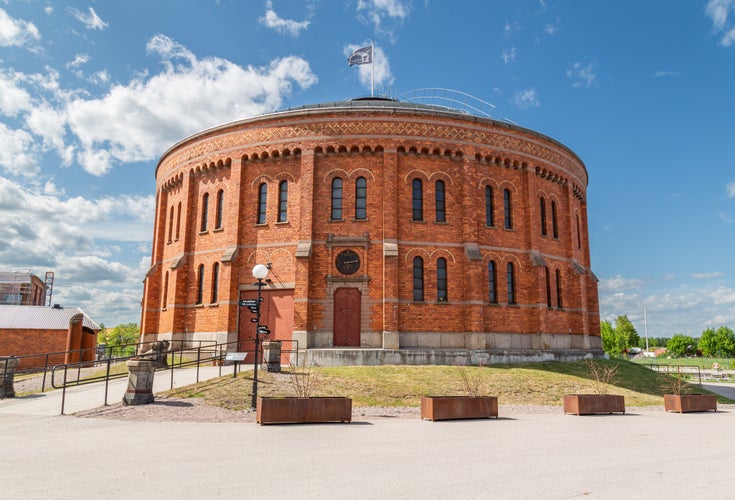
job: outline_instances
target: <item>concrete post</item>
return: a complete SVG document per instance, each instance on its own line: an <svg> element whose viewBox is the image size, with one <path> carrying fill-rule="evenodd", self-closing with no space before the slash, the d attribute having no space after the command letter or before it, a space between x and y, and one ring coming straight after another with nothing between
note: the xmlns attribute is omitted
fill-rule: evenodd
<svg viewBox="0 0 735 500"><path fill-rule="evenodd" d="M142 360L130 359L127 363L129 374L128 386L122 401L123 405L137 405L148 404L154 402L154 396L152 391L156 367L160 365L158 361L150 360Z"/></svg>
<svg viewBox="0 0 735 500"><path fill-rule="evenodd" d="M15 397L14 382L14 378L15 370L19 362L17 358L13 356L8 357L0 357L0 378L2 378L2 383L0 386L0 399Z"/></svg>
<svg viewBox="0 0 735 500"><path fill-rule="evenodd" d="M279 373L281 370L281 341L262 341L263 353L263 364L267 372Z"/></svg>

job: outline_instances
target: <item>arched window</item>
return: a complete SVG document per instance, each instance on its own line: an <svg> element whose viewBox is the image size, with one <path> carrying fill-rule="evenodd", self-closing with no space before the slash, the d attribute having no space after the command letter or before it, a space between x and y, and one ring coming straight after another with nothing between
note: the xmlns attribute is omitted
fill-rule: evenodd
<svg viewBox="0 0 735 500"><path fill-rule="evenodd" d="M424 301L424 272L423 259L420 257L414 257L413 262L413 301Z"/></svg>
<svg viewBox="0 0 735 500"><path fill-rule="evenodd" d="M513 263L507 263L507 296L508 304L516 304L515 289L515 284L514 267Z"/></svg>
<svg viewBox="0 0 735 500"><path fill-rule="evenodd" d="M556 273L556 283L557 301L557 305L558 309L563 307L562 298L562 288L561 273L559 269L557 269L555 273Z"/></svg>
<svg viewBox="0 0 735 500"><path fill-rule="evenodd" d="M198 267L197 282L197 293L196 304L202 304L203 302L204 277L204 272L205 268L203 264Z"/></svg>
<svg viewBox="0 0 735 500"><path fill-rule="evenodd" d="M545 200L542 196L540 199L540 212L541 234L543 236L547 236L546 213L546 205Z"/></svg>
<svg viewBox="0 0 735 500"><path fill-rule="evenodd" d="M178 241L180 235L181 217L182 204L179 201L177 209L176 226L175 240Z"/></svg>
<svg viewBox="0 0 735 500"><path fill-rule="evenodd" d="M169 273L170 272L166 271L164 279L162 302L161 308L166 310L167 306L167 298L169 282Z"/></svg>
<svg viewBox="0 0 735 500"><path fill-rule="evenodd" d="M496 265L494 261L490 261L488 264L488 274L489 296L489 303L497 303L497 278Z"/></svg>
<svg viewBox="0 0 735 500"><path fill-rule="evenodd" d="M168 243L172 243L172 234L174 222L174 207L172 204L170 211L169 220L170 218L169 224L168 239Z"/></svg>
<svg viewBox="0 0 735 500"><path fill-rule="evenodd" d="M581 249L581 237L580 220L579 215L580 214L576 213L576 223L577 243L578 249Z"/></svg>
<svg viewBox="0 0 735 500"><path fill-rule="evenodd" d="M423 192L422 181L418 178L413 180L412 185L412 220L417 221L423 221Z"/></svg>
<svg viewBox="0 0 735 500"><path fill-rule="evenodd" d="M445 302L448 300L447 287L447 261L443 258L439 258L437 261L437 302Z"/></svg>
<svg viewBox="0 0 735 500"><path fill-rule="evenodd" d="M366 220L367 218L366 210L367 202L366 204L367 190L367 183L365 177L360 177L356 179L355 188L355 220Z"/></svg>
<svg viewBox="0 0 735 500"><path fill-rule="evenodd" d="M216 205L216 222L215 229L222 229L223 225L224 198L224 190L219 190L217 194Z"/></svg>
<svg viewBox="0 0 735 500"><path fill-rule="evenodd" d="M494 227L494 212L493 189L491 186L485 186L485 206L486 226L490 227Z"/></svg>
<svg viewBox="0 0 735 500"><path fill-rule="evenodd" d="M210 302L214 304L218 302L218 292L219 270L219 263L214 263L212 268L211 291L211 300Z"/></svg>
<svg viewBox="0 0 735 500"><path fill-rule="evenodd" d="M545 267L545 277L546 289L547 307L551 309L552 303L551 290L550 273L548 267Z"/></svg>
<svg viewBox="0 0 735 500"><path fill-rule="evenodd" d="M286 222L288 219L288 182L285 180L279 183L279 209L277 221L280 222Z"/></svg>
<svg viewBox="0 0 735 500"><path fill-rule="evenodd" d="M558 231L557 214L556 203L553 199L551 202L552 222L552 234L554 239L558 239Z"/></svg>
<svg viewBox="0 0 735 500"><path fill-rule="evenodd" d="M446 222L446 212L445 189L445 184L443 180L438 180L435 185L435 202L436 222Z"/></svg>
<svg viewBox="0 0 735 500"><path fill-rule="evenodd" d="M259 187L258 205L257 220L257 224L266 224L267 193L267 183L262 183Z"/></svg>
<svg viewBox="0 0 735 500"><path fill-rule="evenodd" d="M509 189L504 189L504 225L505 229L512 229L513 225L512 224L512 216L511 197L511 193Z"/></svg>
<svg viewBox="0 0 735 500"><path fill-rule="evenodd" d="M342 220L343 196L343 183L341 178L338 177L333 179L332 183L331 204L331 220Z"/></svg>
<svg viewBox="0 0 735 500"><path fill-rule="evenodd" d="M204 232L207 231L208 221L208 216L209 194L205 193L202 198L202 203L201 207L202 207L201 217L200 232Z"/></svg>

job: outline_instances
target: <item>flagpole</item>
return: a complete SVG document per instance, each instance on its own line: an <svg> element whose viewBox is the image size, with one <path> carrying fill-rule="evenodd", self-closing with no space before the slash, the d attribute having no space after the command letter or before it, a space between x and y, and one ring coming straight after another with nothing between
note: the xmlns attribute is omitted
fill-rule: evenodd
<svg viewBox="0 0 735 500"><path fill-rule="evenodd" d="M372 71L371 86L371 97L374 97L374 67L375 55L374 48L374 44L371 40L371 67Z"/></svg>

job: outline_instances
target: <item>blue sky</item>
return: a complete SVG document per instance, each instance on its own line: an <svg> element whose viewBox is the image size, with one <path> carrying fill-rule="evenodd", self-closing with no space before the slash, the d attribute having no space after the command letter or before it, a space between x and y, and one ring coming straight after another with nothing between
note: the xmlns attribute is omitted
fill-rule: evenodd
<svg viewBox="0 0 735 500"><path fill-rule="evenodd" d="M461 1L420 0L122 1L88 2L0 0L0 268L55 272L54 302L83 308L99 323L139 322L143 278L149 267L155 190L154 168L160 155L178 140L205 128L289 107L371 94L370 65L348 67L346 58L353 49L374 41L376 92L397 97L417 88L445 88L467 93L494 105L492 115L551 136L577 152L589 171L588 203L593 272L598 276L602 319L627 314L643 336L643 307L645 303L649 336L698 335L707 327L735 326L735 84L735 0L622 2L569 0Z"/></svg>

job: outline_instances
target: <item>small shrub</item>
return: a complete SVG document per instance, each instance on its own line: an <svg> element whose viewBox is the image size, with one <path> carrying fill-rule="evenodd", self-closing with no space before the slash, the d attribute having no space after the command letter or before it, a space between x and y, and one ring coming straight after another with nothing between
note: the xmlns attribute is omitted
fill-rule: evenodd
<svg viewBox="0 0 735 500"><path fill-rule="evenodd" d="M314 369L313 362L308 364L308 366L305 361L301 366L291 364L290 379L293 390L298 398L310 398L314 390L318 385L319 379L318 374Z"/></svg>
<svg viewBox="0 0 735 500"><path fill-rule="evenodd" d="M608 393L608 388L615 380L618 374L619 366L617 363L613 364L607 364L588 359L586 362L587 370L594 380L594 388L596 393L600 395L604 395Z"/></svg>

